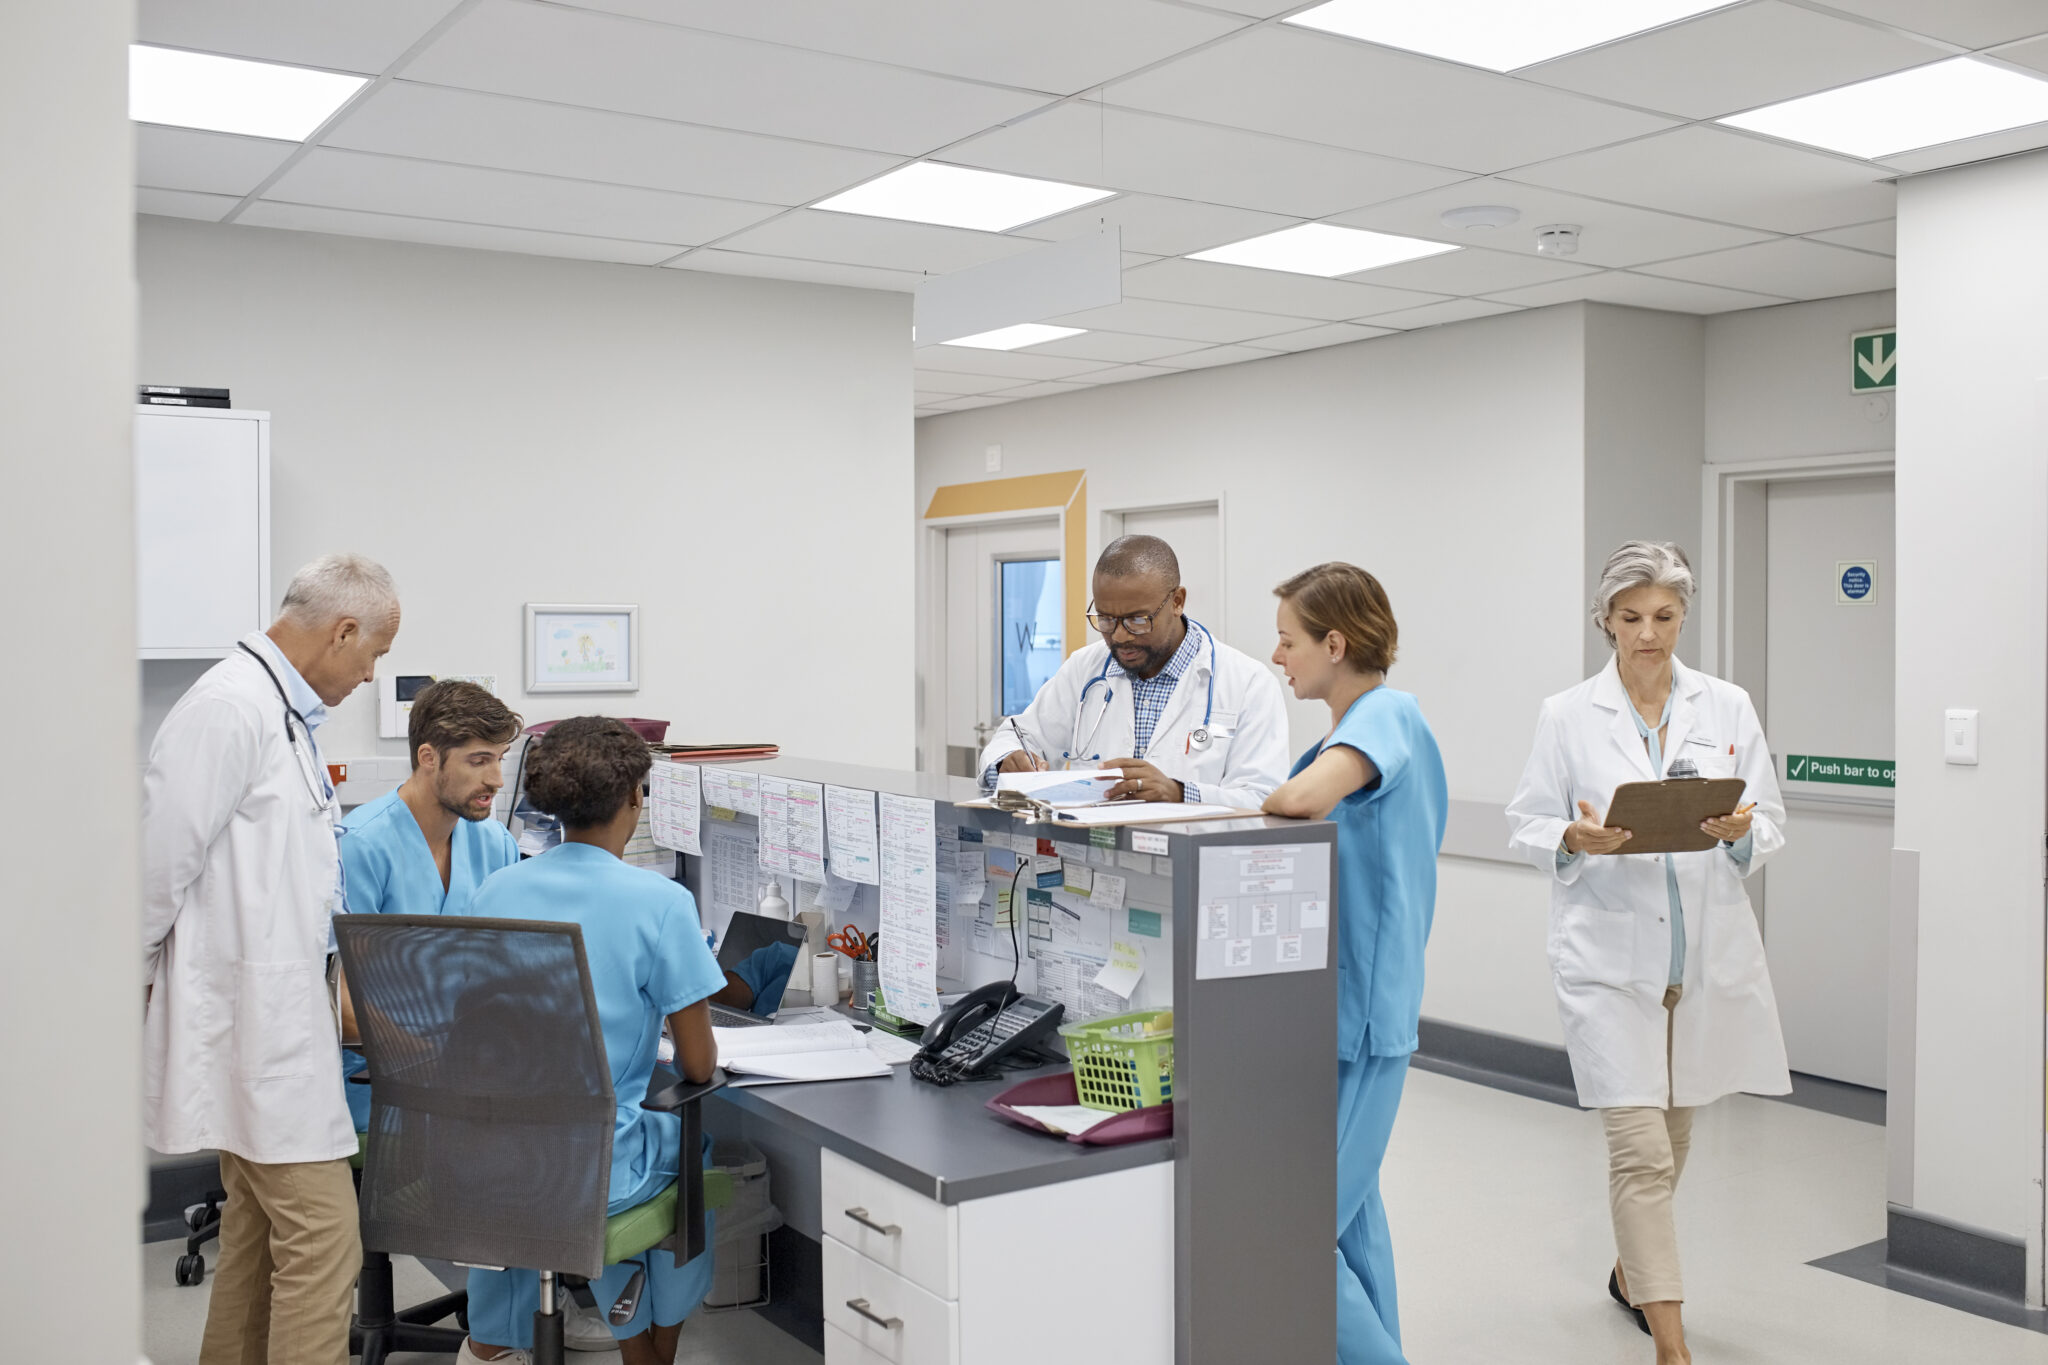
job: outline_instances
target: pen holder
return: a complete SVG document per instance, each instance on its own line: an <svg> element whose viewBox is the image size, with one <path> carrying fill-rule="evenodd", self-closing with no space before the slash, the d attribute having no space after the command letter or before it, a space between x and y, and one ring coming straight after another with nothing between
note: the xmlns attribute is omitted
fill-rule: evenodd
<svg viewBox="0 0 2048 1365"><path fill-rule="evenodd" d="M872 1009L873 998L878 987L878 965L875 961L853 960L852 965L852 990L849 1003L853 1009L868 1011Z"/></svg>

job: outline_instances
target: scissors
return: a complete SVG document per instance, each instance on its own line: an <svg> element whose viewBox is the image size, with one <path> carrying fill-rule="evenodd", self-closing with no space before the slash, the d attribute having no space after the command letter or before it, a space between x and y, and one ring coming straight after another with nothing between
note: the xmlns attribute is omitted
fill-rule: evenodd
<svg viewBox="0 0 2048 1365"><path fill-rule="evenodd" d="M843 926L843 931L826 936L828 947L840 952L857 961L873 959L875 942L850 923Z"/></svg>

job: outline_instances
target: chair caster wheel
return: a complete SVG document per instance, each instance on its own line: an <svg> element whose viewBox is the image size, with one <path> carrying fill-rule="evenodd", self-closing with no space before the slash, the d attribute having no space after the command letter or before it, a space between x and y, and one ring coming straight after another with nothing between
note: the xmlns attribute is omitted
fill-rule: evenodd
<svg viewBox="0 0 2048 1365"><path fill-rule="evenodd" d="M182 1287L198 1286L203 1281L206 1271L205 1258L198 1254L188 1254L178 1257L174 1270L176 1283Z"/></svg>
<svg viewBox="0 0 2048 1365"><path fill-rule="evenodd" d="M183 1220L189 1231L196 1233L218 1215L217 1205L195 1204L186 1207L183 1213Z"/></svg>

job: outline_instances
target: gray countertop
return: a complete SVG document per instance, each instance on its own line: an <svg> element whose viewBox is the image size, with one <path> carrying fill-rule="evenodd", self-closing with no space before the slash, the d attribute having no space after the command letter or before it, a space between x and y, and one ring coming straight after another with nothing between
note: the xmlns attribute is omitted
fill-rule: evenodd
<svg viewBox="0 0 2048 1365"><path fill-rule="evenodd" d="M888 1078L721 1089L714 1097L766 1122L784 1127L941 1203L953 1204L1174 1159L1171 1138L1114 1146L1089 1146L1017 1127L986 1111L984 1102L1022 1079L1064 1071L1056 1068L941 1088L913 1080L907 1066L896 1066Z"/></svg>

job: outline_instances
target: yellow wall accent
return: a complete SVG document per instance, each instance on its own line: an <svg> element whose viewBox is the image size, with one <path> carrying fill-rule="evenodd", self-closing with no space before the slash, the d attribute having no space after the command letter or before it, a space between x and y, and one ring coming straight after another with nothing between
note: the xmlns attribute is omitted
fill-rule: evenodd
<svg viewBox="0 0 2048 1365"><path fill-rule="evenodd" d="M1086 639L1086 471L1075 470L937 487L924 515L926 520L1040 510L1063 513L1064 541L1061 553L1066 600L1066 652L1071 655Z"/></svg>

